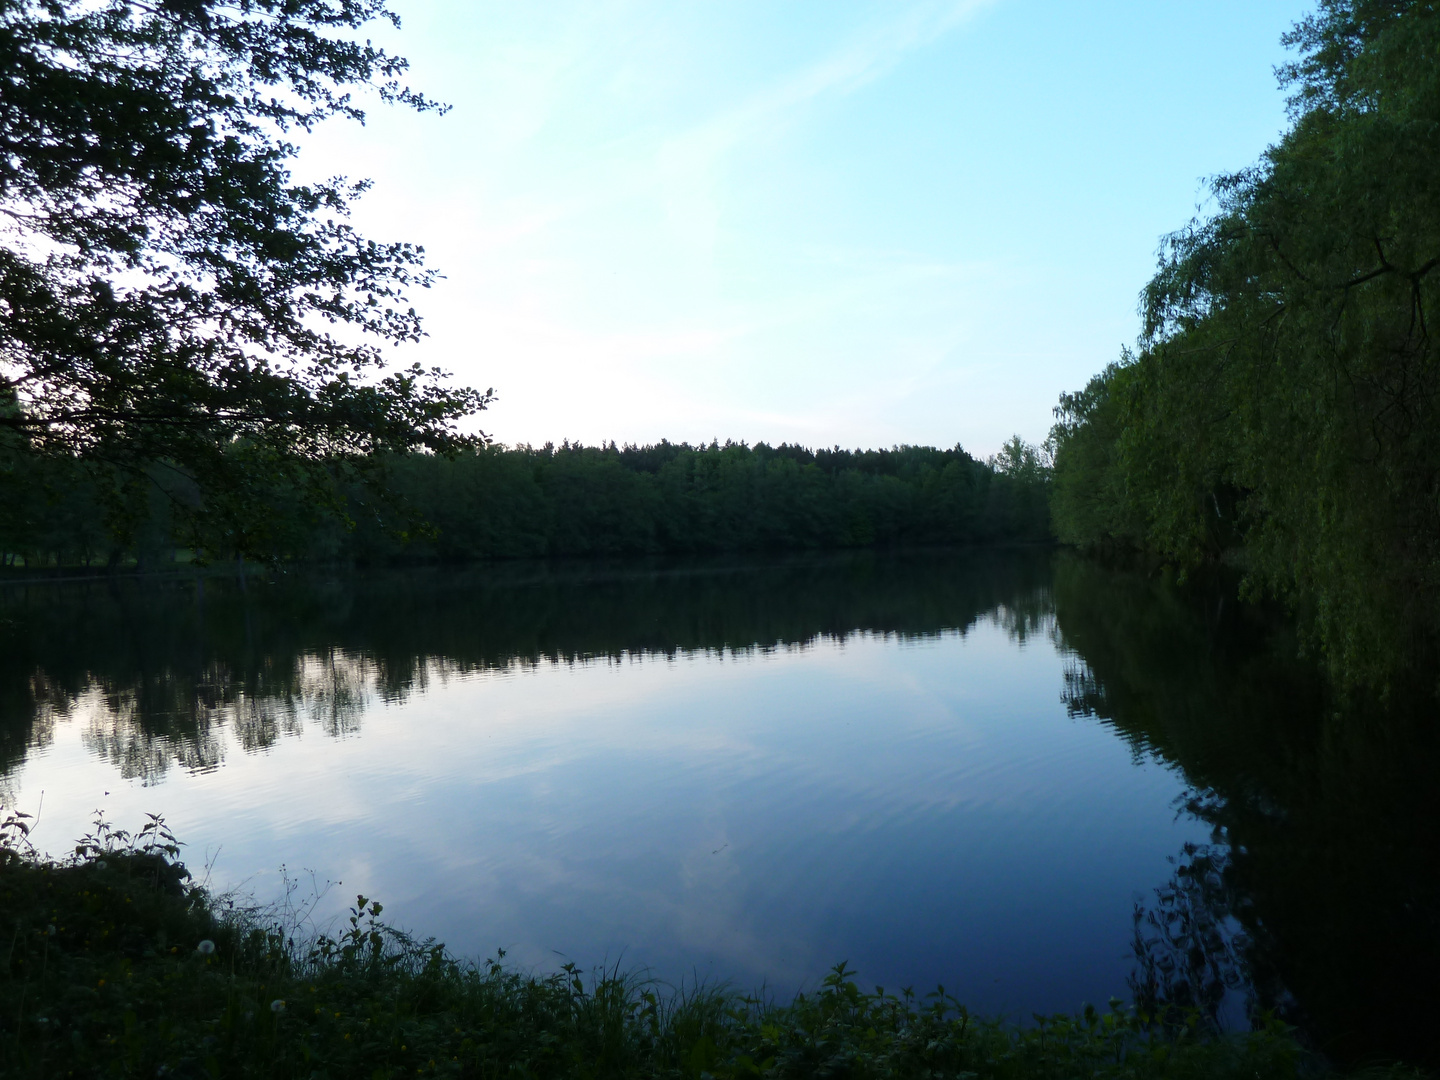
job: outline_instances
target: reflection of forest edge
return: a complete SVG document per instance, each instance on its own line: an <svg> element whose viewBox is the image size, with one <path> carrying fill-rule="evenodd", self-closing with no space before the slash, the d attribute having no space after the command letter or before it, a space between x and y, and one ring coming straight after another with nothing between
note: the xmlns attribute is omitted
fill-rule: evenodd
<svg viewBox="0 0 1440 1080"><path fill-rule="evenodd" d="M49 743L57 718L85 715L86 742L129 776L155 780L172 763L195 769L214 767L224 755L223 727L244 750L262 748L313 719L334 735L355 730L370 696L396 700L439 675L632 655L803 646L820 637L869 632L921 635L964 629L985 614L1002 610L1022 634L1047 601L1047 552L978 550L880 556L864 553L772 560L647 560L570 564L512 564L461 571L400 571L353 577L290 576L241 582L210 578L14 586L0 592L0 774L14 769L30 747Z"/></svg>

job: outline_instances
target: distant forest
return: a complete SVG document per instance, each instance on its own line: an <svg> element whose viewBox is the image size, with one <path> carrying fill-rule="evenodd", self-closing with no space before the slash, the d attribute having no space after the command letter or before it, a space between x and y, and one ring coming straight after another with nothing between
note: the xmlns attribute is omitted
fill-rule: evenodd
<svg viewBox="0 0 1440 1080"><path fill-rule="evenodd" d="M869 451L740 444L617 446L490 447L449 457L430 454L394 455L373 460L371 482L350 484L339 506L316 505L305 489L276 480L262 496L269 508L243 539L206 529L205 518L188 512L196 496L182 473L159 465L122 500L92 466L61 458L9 457L0 476L6 512L0 519L0 552L6 565L47 566L165 565L178 558L228 559L238 552L278 559L372 564L500 558L815 549L1049 540L1049 472L1039 451L1014 438L990 461L979 461L963 450L908 446Z"/></svg>

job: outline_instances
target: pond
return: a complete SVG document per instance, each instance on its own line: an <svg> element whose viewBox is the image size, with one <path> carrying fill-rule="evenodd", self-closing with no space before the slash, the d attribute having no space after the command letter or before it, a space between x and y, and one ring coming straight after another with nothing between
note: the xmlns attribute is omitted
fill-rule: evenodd
<svg viewBox="0 0 1440 1080"><path fill-rule="evenodd" d="M360 893L381 899L393 921L477 958L497 953L523 968L621 966L673 983L701 978L788 997L843 960L867 983L946 989L977 1010L1018 1019L1120 999L1192 1003L1230 1026L1275 1009L1340 1057L1425 1056L1422 1033L1437 1003L1437 737L1433 702L1368 704L1329 693L1274 615L1239 604L1226 582L1174 584L1050 551L955 551L682 562L535 564L375 573L224 576L0 585L0 800L39 815L36 845L62 854L99 813L122 827L161 813L213 887L270 902L289 894L322 927Z"/></svg>

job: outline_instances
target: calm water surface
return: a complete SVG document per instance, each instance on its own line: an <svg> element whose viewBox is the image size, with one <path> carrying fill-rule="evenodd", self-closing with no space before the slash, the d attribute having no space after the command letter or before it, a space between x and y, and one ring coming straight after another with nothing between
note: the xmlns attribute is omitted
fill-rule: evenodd
<svg viewBox="0 0 1440 1080"><path fill-rule="evenodd" d="M694 976L793 993L844 959L868 982L927 989L939 982L976 1008L1020 1016L1147 994L1196 1001L1234 1024L1266 1006L1313 1025L1345 1014L1342 1052L1402 1051L1406 1005L1355 1017L1354 988L1396 991L1401 947L1426 962L1436 957L1434 721L1339 713L1283 634L1216 588L1182 591L1061 555L958 553L691 564L620 564L268 579L15 585L0 588L0 796L41 816L36 843L62 853L99 811L123 826L161 812L216 885L271 899L294 877L303 896L334 881L315 912L321 924L359 893L380 898L396 921L478 957L502 948L521 966L622 964L674 981ZM1405 985L1414 1007L1433 1007L1435 994Z"/></svg>

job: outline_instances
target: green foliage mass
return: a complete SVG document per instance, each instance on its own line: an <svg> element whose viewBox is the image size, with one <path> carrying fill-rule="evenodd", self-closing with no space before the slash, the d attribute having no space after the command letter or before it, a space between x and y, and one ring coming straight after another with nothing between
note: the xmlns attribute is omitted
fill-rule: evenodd
<svg viewBox="0 0 1440 1080"><path fill-rule="evenodd" d="M1301 611L1311 639L1349 682L1384 682L1393 669L1433 650L1440 625L1440 360L1429 326L1436 314L1440 235L1440 6L1418 0L1326 0L1285 39L1300 56L1280 73L1291 89L1292 125L1254 167L1213 181L1214 213L1168 238L1158 272L1143 293L1144 332L1139 349L1060 402L1053 438L1056 530L1063 540L1089 545L1120 544L1145 548L1186 566L1228 557L1247 568L1251 588L1289 597Z"/></svg>
<svg viewBox="0 0 1440 1080"><path fill-rule="evenodd" d="M280 560L309 558L363 562L856 547L1048 540L1048 470L1034 448L1016 439L988 464L962 451L910 446L878 451L812 450L790 445L682 444L484 448L454 456L399 454L383 460L385 498L360 485L350 486L346 521L321 515L293 484L269 487L263 531L197 534L175 526L163 470L127 509L133 519L128 541L100 531L97 495L79 471L36 459L10 475L18 512L0 524L0 550L33 566L87 563L103 558L171 558L175 547L197 547L224 558L238 551Z"/></svg>
<svg viewBox="0 0 1440 1080"><path fill-rule="evenodd" d="M16 458L39 454L103 491L110 524L123 534L128 510L164 462L177 511L200 526L246 536L269 516L264 489L280 482L304 491L309 502L334 501L337 477L361 471L367 454L415 449L446 453L476 443L456 423L487 404L489 393L449 386L442 371L394 366L388 347L419 339L421 323L407 296L433 281L417 246L362 237L348 221L350 207L369 185L339 177L301 184L292 175L298 135L331 118L364 120L358 94L430 111L435 105L401 84L407 64L363 39L372 20L399 21L379 0L167 0L152 4L113 0L0 0L0 493Z"/></svg>
<svg viewBox="0 0 1440 1080"><path fill-rule="evenodd" d="M299 940L283 926L230 908L190 884L173 838L155 818L136 837L101 826L65 864L42 860L23 850L23 822L11 817L0 853L0 896L15 926L0 985L4 1024L0 1075L283 1077L952 1077L956 1078L1101 1077L1290 1078L1315 1070L1284 1027L1276 1023L1244 1036L1215 1037L1196 1027L1161 1028L1136 1013L1095 1011L1044 1018L1023 1029L973 1017L943 989L921 1000L911 992L862 991L842 964L815 990L785 1005L708 986L669 991L635 976L604 970L588 979L571 964L551 976L518 973L496 962L459 962L433 941L419 941L381 922L382 905L360 896L339 934Z"/></svg>

